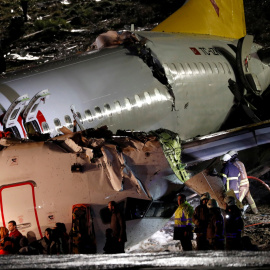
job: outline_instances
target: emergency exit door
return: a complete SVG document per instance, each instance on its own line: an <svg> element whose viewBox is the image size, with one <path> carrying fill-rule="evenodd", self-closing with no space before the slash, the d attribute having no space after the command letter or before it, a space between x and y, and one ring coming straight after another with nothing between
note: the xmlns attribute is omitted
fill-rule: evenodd
<svg viewBox="0 0 270 270"><path fill-rule="evenodd" d="M16 222L18 230L25 236L29 231L34 232L37 238L42 237L42 234L39 223L36 209L35 192L34 188L36 184L32 181L28 181L26 182L13 184L0 187L0 197L1 217L3 226L7 227L9 221L13 220Z"/></svg>

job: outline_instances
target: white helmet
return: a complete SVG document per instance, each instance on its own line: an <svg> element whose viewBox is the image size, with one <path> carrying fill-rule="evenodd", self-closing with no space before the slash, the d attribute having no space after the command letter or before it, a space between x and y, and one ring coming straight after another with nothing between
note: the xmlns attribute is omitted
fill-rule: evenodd
<svg viewBox="0 0 270 270"><path fill-rule="evenodd" d="M230 150L230 151L226 153L229 154L231 157L239 155L238 154L238 152L234 150Z"/></svg>
<svg viewBox="0 0 270 270"><path fill-rule="evenodd" d="M210 199L207 204L207 207L210 208L218 208L219 206L216 200L214 199Z"/></svg>
<svg viewBox="0 0 270 270"><path fill-rule="evenodd" d="M224 202L229 206L236 205L236 201L234 197L232 196L228 196L224 198Z"/></svg>
<svg viewBox="0 0 270 270"><path fill-rule="evenodd" d="M231 159L231 155L227 154L226 154L221 157L221 161L226 162L230 160Z"/></svg>

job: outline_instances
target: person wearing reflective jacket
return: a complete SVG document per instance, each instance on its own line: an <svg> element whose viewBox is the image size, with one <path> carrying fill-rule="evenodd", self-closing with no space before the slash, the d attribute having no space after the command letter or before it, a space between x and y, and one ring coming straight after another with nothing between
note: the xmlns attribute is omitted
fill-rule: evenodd
<svg viewBox="0 0 270 270"><path fill-rule="evenodd" d="M229 191L231 189L233 190L235 194L237 199L239 199L239 190L240 176L240 172L238 168L230 161L231 157L230 155L226 154L221 157L221 161L223 162L223 167L220 173L220 177L221 177L226 190L227 191Z"/></svg>
<svg viewBox="0 0 270 270"><path fill-rule="evenodd" d="M254 200L251 195L249 187L249 181L247 177L247 173L245 167L245 166L238 158L238 152L233 150L232 150L227 153L228 154L231 156L231 160L230 160L233 164L235 166L239 169L240 173L240 178L239 197L239 201L242 202L244 198L246 199L252 210L254 214L258 214L259 212L256 206L256 204Z"/></svg>
<svg viewBox="0 0 270 270"><path fill-rule="evenodd" d="M193 213L194 211L192 207L186 200L186 196L183 194L179 194L178 197L178 207L176 210L175 214L174 235L174 240L180 240L182 247L184 251L192 250L192 244L191 240L193 239L193 232L192 219Z"/></svg>

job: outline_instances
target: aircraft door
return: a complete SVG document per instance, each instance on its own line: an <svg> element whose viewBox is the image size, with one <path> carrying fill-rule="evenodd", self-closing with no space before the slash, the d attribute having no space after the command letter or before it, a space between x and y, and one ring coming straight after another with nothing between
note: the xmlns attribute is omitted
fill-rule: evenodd
<svg viewBox="0 0 270 270"><path fill-rule="evenodd" d="M21 116L22 111L25 107L29 99L27 94L22 96L21 96L11 103L3 118L3 120L4 130L9 129L11 130L15 137L22 138L27 138L27 135L23 124L23 120Z"/></svg>
<svg viewBox="0 0 270 270"><path fill-rule="evenodd" d="M42 233L40 227L37 213L36 209L35 192L34 187L37 185L32 181L25 182L8 185L2 186L0 188L0 202L1 212L2 226L7 227L9 221L14 220L16 221L18 230L23 234L26 235L26 233L30 231L34 233L37 238L42 238Z"/></svg>
<svg viewBox="0 0 270 270"><path fill-rule="evenodd" d="M96 253L96 241L95 237L94 226L91 210L90 204L77 204L72 206L72 220L71 243L71 254L92 254Z"/></svg>
<svg viewBox="0 0 270 270"><path fill-rule="evenodd" d="M30 100L30 101L25 110L24 109L23 117L25 120L25 124L26 130L28 134L32 134L36 132L41 133L45 132L44 131L42 125L43 122L47 122L41 110L40 109L41 104L45 104L46 99L48 99L50 94L51 93L47 90L43 90L39 92Z"/></svg>

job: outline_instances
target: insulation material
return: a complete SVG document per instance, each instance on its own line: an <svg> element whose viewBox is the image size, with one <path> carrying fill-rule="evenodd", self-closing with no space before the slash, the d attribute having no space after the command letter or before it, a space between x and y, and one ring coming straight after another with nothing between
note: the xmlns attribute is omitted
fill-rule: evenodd
<svg viewBox="0 0 270 270"><path fill-rule="evenodd" d="M171 167L178 178L182 183L185 183L190 177L188 173L187 173L185 169L185 165L181 161L181 141L178 135L178 134L175 133L168 130L163 129L159 129L152 133L154 134L158 137L162 145L164 153Z"/></svg>
<svg viewBox="0 0 270 270"><path fill-rule="evenodd" d="M154 199L158 199L168 194L173 186L175 189L175 185L181 185L181 183L176 176L170 166L165 156L161 145L158 139L154 136L145 135L138 137L138 139L127 137L118 138L117 141L119 145L123 146L122 149L123 156L126 166L134 176L135 178L130 178L130 173L127 175L131 181L135 181L136 178L144 190L148 195Z"/></svg>
<svg viewBox="0 0 270 270"><path fill-rule="evenodd" d="M111 184L114 190L119 191L122 189L123 174L124 162L121 154L118 153L115 145L104 145L101 149L101 150L103 154L103 162L105 165L104 167L105 173Z"/></svg>

